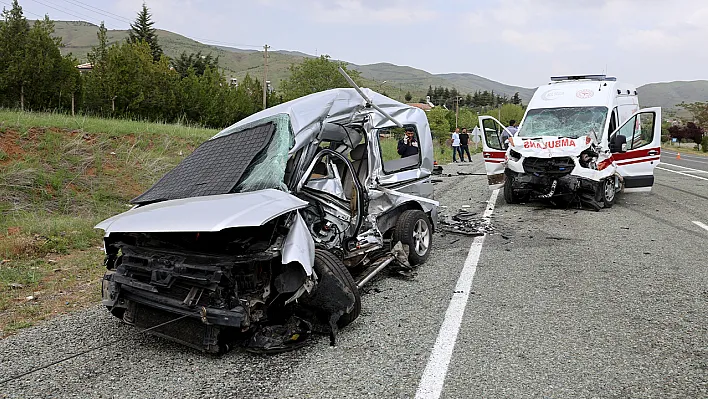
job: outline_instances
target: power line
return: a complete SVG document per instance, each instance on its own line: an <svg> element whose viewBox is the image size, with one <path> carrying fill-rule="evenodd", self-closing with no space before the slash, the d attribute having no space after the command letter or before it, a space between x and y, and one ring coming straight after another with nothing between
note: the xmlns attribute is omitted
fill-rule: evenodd
<svg viewBox="0 0 708 399"><path fill-rule="evenodd" d="M34 1L34 2L44 6L55 10L75 17L88 22L93 20L93 18L83 15L79 14L79 15L75 14L64 9L57 8L37 0L31 0Z"/></svg>
<svg viewBox="0 0 708 399"><path fill-rule="evenodd" d="M128 18L125 17L100 8L89 5L78 0L63 0L85 9L92 11L91 9L96 10L95 13L101 14L110 18L124 22L131 23L132 21Z"/></svg>
<svg viewBox="0 0 708 399"><path fill-rule="evenodd" d="M39 15L29 11L23 9L23 13L25 13L33 15L41 19L44 19L44 16ZM10 7L11 10L12 6L11 4L0 1L0 4L3 4Z"/></svg>
<svg viewBox="0 0 708 399"><path fill-rule="evenodd" d="M69 3L81 8L112 19L124 23L132 23L132 21L125 17L111 12L101 8L95 7L78 0L63 0ZM242 47L256 49L261 49L263 45L236 43L199 37L193 36L185 36L194 40L200 41L204 44L211 45L235 47ZM31 0L37 3L61 12L71 15L77 18L85 19L88 21L92 21L95 19L82 14L74 14L75 10L68 11L66 9L60 9L41 2L37 0ZM112 26L106 25L110 30L119 30Z"/></svg>
<svg viewBox="0 0 708 399"><path fill-rule="evenodd" d="M124 23L131 23L131 21L126 18L112 16L111 14L97 8L93 9L82 5L77 3L72 0L63 0L66 2L75 6L86 10L115 20Z"/></svg>

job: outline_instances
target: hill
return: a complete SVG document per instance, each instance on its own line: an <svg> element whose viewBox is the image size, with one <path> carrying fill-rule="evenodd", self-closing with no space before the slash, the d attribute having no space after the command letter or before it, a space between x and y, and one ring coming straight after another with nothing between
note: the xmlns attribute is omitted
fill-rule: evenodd
<svg viewBox="0 0 708 399"><path fill-rule="evenodd" d="M409 66L401 66L388 63L377 63L368 65L349 64L351 68L359 71L368 86L375 90L383 92L396 99L403 100L403 95L409 91L413 94L414 101L425 96L429 86L453 87L465 94L480 90L487 90L510 96L517 92L526 104L536 89L511 86L469 73L434 74ZM210 53L219 57L220 65L228 76L242 79L247 73L262 80L263 72L263 51L247 50L224 46L204 44L175 33L163 30L158 30L159 39L165 53L171 57L178 57L184 50L188 53L201 51L203 55ZM670 109L682 102L708 101L708 81L654 83L645 85L638 88L641 106L659 106ZM65 45L62 51L66 53L72 52L80 61L86 61L86 55L97 42L97 25L79 21L55 21L56 35L62 38ZM313 57L300 51L269 51L269 79L277 90L280 81L289 75L288 69L291 64L301 62L303 58ZM117 42L127 37L127 30L108 30L109 43Z"/></svg>
<svg viewBox="0 0 708 399"><path fill-rule="evenodd" d="M699 101L703 102L708 101L708 81L704 80L698 81L680 81L648 84L638 88L640 99L641 107L658 106L669 108L683 102L689 103Z"/></svg>
<svg viewBox="0 0 708 399"><path fill-rule="evenodd" d="M367 65L350 64L353 69L359 70L371 88L386 92L395 98L400 98L409 90L416 100L425 96L428 86L457 87L462 93L473 92L477 90L490 90L511 96L518 90L526 102L533 90L505 85L471 74L434 75L419 69L382 63ZM175 33L163 30L157 30L159 41L166 55L177 58L184 50L188 53L201 51L205 54L211 53L215 56L219 56L220 65L225 71L227 75L241 79L248 73L262 79L263 71L263 51L247 50L230 47L204 44ZM55 21L55 34L64 41L63 53L71 53L82 62L86 61L86 55L97 42L97 26L83 21ZM277 89L280 81L289 75L288 68L291 64L301 62L303 58L313 56L295 51L270 51L269 56L269 78ZM129 36L126 30L109 30L107 34L110 45Z"/></svg>

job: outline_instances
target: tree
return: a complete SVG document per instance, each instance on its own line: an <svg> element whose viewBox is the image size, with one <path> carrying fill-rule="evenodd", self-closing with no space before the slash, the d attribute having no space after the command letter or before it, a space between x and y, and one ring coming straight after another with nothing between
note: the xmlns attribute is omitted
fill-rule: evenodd
<svg viewBox="0 0 708 399"><path fill-rule="evenodd" d="M128 40L130 44L135 44L141 41L145 42L149 45L154 62L158 62L163 53L162 49L158 43L158 38L156 33L156 29L153 28L154 22L145 3L143 3L142 8L133 24L130 24L129 36Z"/></svg>
<svg viewBox="0 0 708 399"><path fill-rule="evenodd" d="M700 127L704 128L708 128L708 103L701 102L687 103L683 102L678 106L683 108L692 114L694 120Z"/></svg>
<svg viewBox="0 0 708 399"><path fill-rule="evenodd" d="M93 47L91 51L87 55L88 60L93 65L93 69L100 68L105 61L108 49L107 38L107 30L105 26L103 20L99 27L97 34L98 41L98 45Z"/></svg>
<svg viewBox="0 0 708 399"><path fill-rule="evenodd" d="M29 24L23 14L22 9L17 0L13 0L11 10L4 9L2 15L4 21L0 25L0 93L3 105L14 107L19 103L20 107L24 109L24 99L25 85L29 79L27 75L28 65L24 53L30 29Z"/></svg>
<svg viewBox="0 0 708 399"><path fill-rule="evenodd" d="M219 57L214 58L210 53L204 57L200 50L199 52L188 55L183 51L179 58L172 61L172 65L182 78L187 77L189 68L193 68L196 75L198 76L202 76L207 68L218 69Z"/></svg>
<svg viewBox="0 0 708 399"><path fill-rule="evenodd" d="M510 125L509 124L510 120L514 120L519 123L523 117L524 113L524 108L519 105L509 104L503 104L500 109L494 109L484 114L496 118L498 118L500 122L506 126ZM501 112L501 118L499 117Z"/></svg>
<svg viewBox="0 0 708 399"><path fill-rule="evenodd" d="M466 128L471 131L474 127L478 126L478 116L476 112L474 112L468 108L460 109L458 119L458 126L461 128Z"/></svg>
<svg viewBox="0 0 708 399"><path fill-rule="evenodd" d="M449 122L447 118L448 111L441 107L435 107L426 113L432 134L442 144L449 135L450 130L450 126Z"/></svg>
<svg viewBox="0 0 708 399"><path fill-rule="evenodd" d="M511 99L511 103L517 105L522 105L522 101L519 95L519 91L518 93L517 91Z"/></svg>
<svg viewBox="0 0 708 399"><path fill-rule="evenodd" d="M348 81L337 71L340 66L349 74L355 82L360 83L360 72L347 69L346 63L337 61L331 61L329 55L323 55L317 58L305 59L300 65L292 64L289 68L290 76L281 82L281 89L286 100L290 100L314 93L335 88L342 88L349 87Z"/></svg>
<svg viewBox="0 0 708 399"><path fill-rule="evenodd" d="M409 90L405 95L405 100L406 102L410 102L412 99L412 95Z"/></svg>

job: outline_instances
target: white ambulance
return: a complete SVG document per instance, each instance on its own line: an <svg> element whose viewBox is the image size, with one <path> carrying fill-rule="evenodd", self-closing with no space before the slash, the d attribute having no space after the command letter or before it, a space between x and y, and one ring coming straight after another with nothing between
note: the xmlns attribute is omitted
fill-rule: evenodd
<svg viewBox="0 0 708 399"><path fill-rule="evenodd" d="M483 133L484 159L490 187L503 189L505 200L509 203L523 202L530 199L545 199L561 204L578 201L597 210L611 207L619 191L650 191L654 181L653 171L660 159L661 108L650 108L639 110L637 92L634 86L617 82L615 78L599 75L553 77L548 85L538 88L530 102L517 132L507 141L502 133L506 128L493 117L483 116L479 118L480 128Z"/></svg>

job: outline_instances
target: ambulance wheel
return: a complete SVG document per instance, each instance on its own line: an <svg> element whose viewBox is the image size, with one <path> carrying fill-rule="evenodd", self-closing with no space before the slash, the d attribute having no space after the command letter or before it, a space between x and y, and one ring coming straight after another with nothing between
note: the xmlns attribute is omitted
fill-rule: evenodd
<svg viewBox="0 0 708 399"><path fill-rule="evenodd" d="M604 180L602 184L602 189L601 187L602 192L601 194L605 209L606 208L610 208L615 204L616 194L614 182L614 178L611 177Z"/></svg>
<svg viewBox="0 0 708 399"><path fill-rule="evenodd" d="M510 176L507 176L504 184L503 191L504 198L507 204L514 204L519 202L517 197L514 193L512 187L514 178Z"/></svg>

